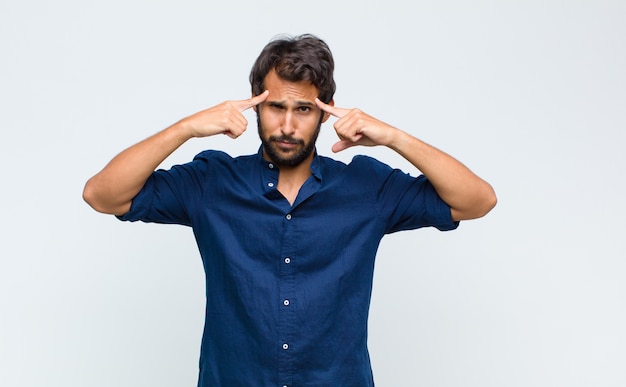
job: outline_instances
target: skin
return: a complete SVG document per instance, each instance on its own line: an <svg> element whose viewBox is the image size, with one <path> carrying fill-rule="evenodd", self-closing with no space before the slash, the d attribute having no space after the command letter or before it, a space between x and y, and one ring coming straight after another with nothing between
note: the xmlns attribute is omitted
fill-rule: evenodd
<svg viewBox="0 0 626 387"><path fill-rule="evenodd" d="M333 126L340 140L332 146L333 152L338 152L353 146L386 146L394 150L411 163L427 177L443 200L451 207L452 218L456 221L474 219L486 215L496 204L497 200L494 190L488 183L477 176L464 165L449 155L435 148L399 129L385 123L357 109L344 109L325 104L317 99L316 104L324 111L338 118Z"/></svg>
<svg viewBox="0 0 626 387"><path fill-rule="evenodd" d="M333 152L339 152L353 146L387 146L409 161L428 178L444 201L451 207L452 218L457 221L478 218L488 213L496 205L496 196L491 186L454 158L399 129L377 119L359 110L334 107L334 101L326 104L317 99L318 91L310 82L290 82L280 79L273 71L264 79L267 90L258 96L243 100L225 102L185 118L164 130L125 150L112 159L103 169L86 183L82 197L98 212L121 215L129 211L132 200L141 189L147 179L163 160L189 139L223 134L236 139L246 130L248 124L242 112L253 107L259 114L259 134L264 144L263 158L279 165L279 180L277 188L290 203L294 202L300 188L310 175L310 166L314 156L312 151L293 164L294 157L309 145L314 144L321 122L325 122L331 115L338 119L333 125L339 139L332 147Z"/></svg>
<svg viewBox="0 0 626 387"><path fill-rule="evenodd" d="M245 100L227 101L187 117L158 133L128 148L116 156L97 174L87 181L83 193L83 199L97 211L109 214L122 215L129 212L132 200L141 189L152 172L175 150L191 138L207 137L219 134L224 134L234 139L240 136L246 129L248 123L242 113L265 100L270 92L265 92L259 95Z"/></svg>
<svg viewBox="0 0 626 387"><path fill-rule="evenodd" d="M313 152L315 143L321 124L329 118L330 114L323 111L316 103L318 89L309 82L289 82L279 78L273 70L266 77L264 83L269 93L268 98L258 106L259 118L259 134L264 144L263 156L266 160L274 162L280 167L279 179L277 188L289 202L293 204L302 185L310 175L310 166L314 156ZM290 161L297 158L307 147L310 152L299 162L292 166Z"/></svg>

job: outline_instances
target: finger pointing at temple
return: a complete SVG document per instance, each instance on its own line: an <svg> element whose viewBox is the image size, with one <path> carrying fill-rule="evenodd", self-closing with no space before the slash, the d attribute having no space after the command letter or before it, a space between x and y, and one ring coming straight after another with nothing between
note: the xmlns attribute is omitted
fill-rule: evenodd
<svg viewBox="0 0 626 387"><path fill-rule="evenodd" d="M325 112L338 118L333 126L340 140L332 146L332 151L337 152L356 145L369 146L386 145L390 142L392 134L398 130L358 109L345 109L326 104L316 99L317 106Z"/></svg>
<svg viewBox="0 0 626 387"><path fill-rule="evenodd" d="M318 98L316 98L315 101L318 107L325 112L328 113L333 116L339 118L343 117L349 110L347 109L337 108L329 104L327 104L323 102Z"/></svg>
<svg viewBox="0 0 626 387"><path fill-rule="evenodd" d="M256 106L265 101L269 94L269 90L248 99L230 101L225 101L217 105L194 114L180 121L180 123L186 130L189 134L189 137L205 137L221 133L233 138L237 138L246 130L248 122L242 113L247 110Z"/></svg>
<svg viewBox="0 0 626 387"><path fill-rule="evenodd" d="M245 100L241 100L236 102L235 103L240 112L242 112L250 108L254 107L258 105L266 100L269 94L269 90L265 90L264 92L260 94Z"/></svg>

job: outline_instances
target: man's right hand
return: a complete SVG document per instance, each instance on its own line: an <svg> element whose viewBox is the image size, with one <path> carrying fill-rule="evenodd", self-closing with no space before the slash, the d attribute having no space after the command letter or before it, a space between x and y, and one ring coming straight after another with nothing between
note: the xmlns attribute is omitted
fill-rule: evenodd
<svg viewBox="0 0 626 387"><path fill-rule="evenodd" d="M189 139L195 137L204 137L222 133L232 138L237 138L246 130L247 122L242 112L265 101L270 92L266 91L261 94L245 100L233 101L227 101L208 109L201 111L182 120L162 131L136 144L125 150L112 159L104 168L87 182L83 192L83 196L86 202L99 212L120 215L125 213L130 209L133 198L141 189L152 172L175 150Z"/></svg>
<svg viewBox="0 0 626 387"><path fill-rule="evenodd" d="M249 99L223 102L215 106L194 114L179 121L178 124L187 132L189 137L205 137L220 134L225 134L232 138L237 138L246 130L248 123L246 119L242 113L247 110L265 101L270 92L266 91Z"/></svg>

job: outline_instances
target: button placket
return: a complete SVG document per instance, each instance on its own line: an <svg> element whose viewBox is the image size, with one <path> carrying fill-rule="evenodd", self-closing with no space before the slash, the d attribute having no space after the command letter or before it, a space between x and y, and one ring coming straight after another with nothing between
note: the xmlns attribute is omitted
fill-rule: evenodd
<svg viewBox="0 0 626 387"><path fill-rule="evenodd" d="M296 352L293 348L296 328L296 309L293 303L296 299L295 273L294 258L297 251L298 242L297 225L297 220L290 211L294 209L291 208L283 213L281 255L279 268L279 298L276 300L279 314L279 335L277 344L280 348L278 373L281 384L290 385L295 372L294 367Z"/></svg>
<svg viewBox="0 0 626 387"><path fill-rule="evenodd" d="M278 183L278 168L272 163L266 162L264 172L262 178L263 183L265 192L270 192L275 191Z"/></svg>

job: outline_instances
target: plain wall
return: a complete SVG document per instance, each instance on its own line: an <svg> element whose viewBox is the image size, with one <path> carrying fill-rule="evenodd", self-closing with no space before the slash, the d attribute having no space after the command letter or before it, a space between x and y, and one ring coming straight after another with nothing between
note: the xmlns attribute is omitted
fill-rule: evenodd
<svg viewBox="0 0 626 387"><path fill-rule="evenodd" d="M494 186L500 203L486 218L462 223L457 231L443 233L427 228L386 237L378 254L370 319L370 349L377 386L547 386L626 386L626 247L624 241L626 90L626 3L622 1L424 1L214 2L133 0L100 2L70 0L0 2L0 163L2 167L0 255L0 385L10 387L195 386L204 312L203 272L190 228L123 222L95 212L81 200L82 185L117 153L187 115L229 99L249 97L248 73L261 48L276 34L313 32L328 42L336 58L337 107L357 107L455 156ZM254 153L259 145L254 116L249 111L250 131L235 141L224 136L189 141L162 165L186 162L203 148L222 149L233 155ZM415 175L419 172L388 149L358 148L334 155L345 162L356 153L369 154ZM328 156L335 137L330 119L318 140L318 152Z"/></svg>

